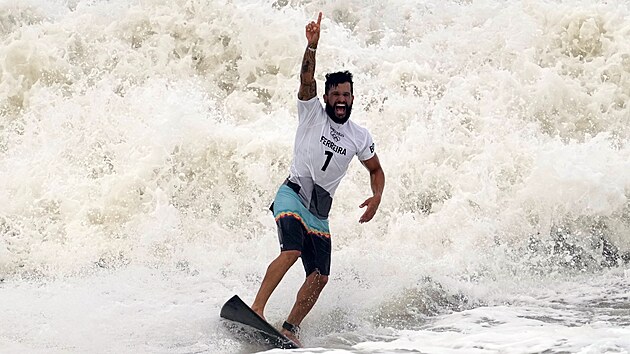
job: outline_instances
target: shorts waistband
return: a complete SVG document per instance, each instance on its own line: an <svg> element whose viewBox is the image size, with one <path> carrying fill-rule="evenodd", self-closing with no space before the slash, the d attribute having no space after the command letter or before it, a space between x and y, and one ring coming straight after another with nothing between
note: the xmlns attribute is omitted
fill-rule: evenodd
<svg viewBox="0 0 630 354"><path fill-rule="evenodd" d="M292 189L295 193L299 195L299 192L301 188L300 185L297 184L289 180L289 178L287 178L284 182L283 184L286 185Z"/></svg>

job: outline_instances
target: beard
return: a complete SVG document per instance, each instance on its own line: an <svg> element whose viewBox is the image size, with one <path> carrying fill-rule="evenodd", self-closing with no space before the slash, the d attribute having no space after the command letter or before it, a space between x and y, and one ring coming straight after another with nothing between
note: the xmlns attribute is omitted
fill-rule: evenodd
<svg viewBox="0 0 630 354"><path fill-rule="evenodd" d="M352 105L347 105L346 108L345 113L343 117L337 117L334 107L332 106L327 102L326 101L326 106L325 110L328 115L335 123L339 124L343 124L347 122L347 121L350 117L352 109Z"/></svg>

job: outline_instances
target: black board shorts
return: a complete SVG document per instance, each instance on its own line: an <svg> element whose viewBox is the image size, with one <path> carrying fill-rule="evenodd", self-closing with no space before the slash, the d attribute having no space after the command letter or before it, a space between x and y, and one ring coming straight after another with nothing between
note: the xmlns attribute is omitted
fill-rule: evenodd
<svg viewBox="0 0 630 354"><path fill-rule="evenodd" d="M331 253L331 240L328 238L309 233L298 219L292 216L286 216L276 220L280 245L282 251L295 250L300 251L303 265L307 276L316 271L325 276L330 275Z"/></svg>
<svg viewBox="0 0 630 354"><path fill-rule="evenodd" d="M276 222L281 251L287 251L291 250L300 251L303 265L307 276L316 271L323 275L328 276L330 273L331 257L331 239L328 224L328 220L321 220L312 215L310 211L303 206L297 194L294 190L284 183L279 189L273 204L272 209Z"/></svg>

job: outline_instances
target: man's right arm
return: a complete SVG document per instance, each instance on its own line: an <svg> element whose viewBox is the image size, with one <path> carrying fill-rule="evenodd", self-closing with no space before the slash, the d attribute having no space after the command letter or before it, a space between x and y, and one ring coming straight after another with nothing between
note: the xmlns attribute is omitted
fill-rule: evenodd
<svg viewBox="0 0 630 354"><path fill-rule="evenodd" d="M310 22L306 27L307 47L304 54L300 74L300 87L298 93L298 100L306 101L316 97L317 93L316 81L314 77L315 65L316 61L315 58L319 37L322 14L320 11L317 22Z"/></svg>
<svg viewBox="0 0 630 354"><path fill-rule="evenodd" d="M301 68L300 77L300 87L298 93L298 99L303 101L307 101L311 99L317 95L317 88L316 81L314 77L316 48L313 48L308 45L305 51Z"/></svg>

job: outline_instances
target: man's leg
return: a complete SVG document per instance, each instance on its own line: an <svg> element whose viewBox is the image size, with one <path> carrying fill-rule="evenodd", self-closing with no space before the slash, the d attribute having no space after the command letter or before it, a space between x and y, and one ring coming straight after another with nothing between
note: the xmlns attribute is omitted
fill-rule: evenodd
<svg viewBox="0 0 630 354"><path fill-rule="evenodd" d="M281 280L289 269L296 261L300 257L301 253L300 251L292 250L282 251L278 257L273 261L272 261L268 267L259 290L251 307L257 314L264 318L264 309L269 298Z"/></svg>
<svg viewBox="0 0 630 354"><path fill-rule="evenodd" d="M300 325L305 316L309 313L315 303L328 280L328 276L322 275L316 270L308 276L298 292L296 301L286 321L295 326ZM295 341L299 344L296 337L289 331L283 328L282 330L282 334Z"/></svg>

